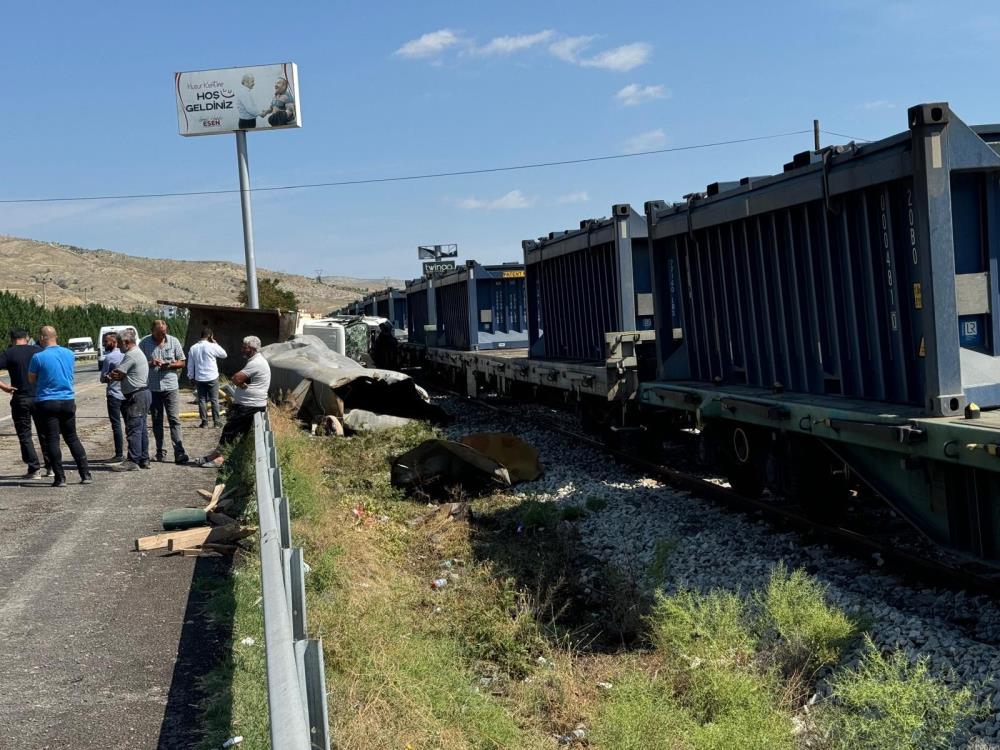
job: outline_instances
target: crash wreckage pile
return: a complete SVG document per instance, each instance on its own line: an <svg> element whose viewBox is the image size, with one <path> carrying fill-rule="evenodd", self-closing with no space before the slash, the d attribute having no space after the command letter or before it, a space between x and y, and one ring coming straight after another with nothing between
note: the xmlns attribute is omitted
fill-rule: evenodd
<svg viewBox="0 0 1000 750"><path fill-rule="evenodd" d="M273 388L284 394L283 402L295 410L299 419L309 424L314 435L344 436L346 432L372 432L403 426L415 418L439 425L447 424L452 419L410 376L396 371L365 367L354 360L331 350L317 337L304 335L287 342L268 346L262 352L271 367ZM455 484L472 493L537 479L541 474L537 450L509 433L465 435L455 440L430 439L395 460L390 470L394 486L434 493Z"/></svg>
<svg viewBox="0 0 1000 750"><path fill-rule="evenodd" d="M597 585L602 572L612 567L648 597L657 587L669 593L681 588L705 591L716 588L745 593L765 585L772 569L778 564L805 569L827 587L828 599L846 612L871 621L869 633L878 647L903 650L911 660L927 656L931 673L954 688L969 686L983 707L1000 703L1000 606L986 597L969 597L960 592L913 588L863 562L841 556L825 545L810 545L792 533L780 533L762 521L724 510L621 465L589 445L573 442L531 420L540 407L528 404L519 407L525 414L488 412L447 398L436 403L411 378L398 372L366 368L329 350L320 340L305 336L265 348L274 382L314 431L330 435L391 428L419 418L440 425L449 439L429 440L394 460L391 469L394 485L430 492L458 484L469 494L523 483L512 491L516 500L551 503L561 511L573 506L582 553L578 561L581 588ZM986 748L1000 740L1000 717L994 712L977 718L963 747ZM812 701L822 700L831 692L821 672ZM847 657L848 667L857 663L860 651Z"/></svg>

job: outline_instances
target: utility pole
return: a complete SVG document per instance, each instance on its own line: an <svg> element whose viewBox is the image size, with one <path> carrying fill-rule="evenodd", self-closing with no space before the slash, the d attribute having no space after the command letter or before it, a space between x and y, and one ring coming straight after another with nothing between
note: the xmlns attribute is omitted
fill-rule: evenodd
<svg viewBox="0 0 1000 750"><path fill-rule="evenodd" d="M820 127L818 119L814 119L813 122L814 146L814 150L818 152L821 148L820 141Z"/></svg>

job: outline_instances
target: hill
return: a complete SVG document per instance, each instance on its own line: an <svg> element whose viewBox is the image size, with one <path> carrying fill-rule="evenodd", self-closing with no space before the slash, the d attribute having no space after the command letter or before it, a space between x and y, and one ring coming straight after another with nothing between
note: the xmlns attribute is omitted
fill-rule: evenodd
<svg viewBox="0 0 1000 750"><path fill-rule="evenodd" d="M194 261L138 257L103 249L91 250L73 246L0 235L0 288L50 306L95 303L123 309L149 308L159 299L235 306L245 275L244 266L224 261ZM401 287L403 282L393 279L372 279L326 276L320 281L313 277L257 269L259 276L277 278L283 287L294 292L304 310L314 313L326 313L371 291L390 286Z"/></svg>

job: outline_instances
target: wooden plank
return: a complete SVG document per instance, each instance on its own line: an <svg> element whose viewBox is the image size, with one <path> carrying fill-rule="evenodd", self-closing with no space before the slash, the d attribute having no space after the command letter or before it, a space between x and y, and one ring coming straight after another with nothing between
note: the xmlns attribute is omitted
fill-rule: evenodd
<svg viewBox="0 0 1000 750"><path fill-rule="evenodd" d="M203 489L198 489L196 493L203 497L206 501L210 501L212 499L213 493L210 491Z"/></svg>
<svg viewBox="0 0 1000 750"><path fill-rule="evenodd" d="M218 527L202 527L180 531L167 532L144 537L135 540L135 549L139 551L146 551L156 549L169 548L172 541L177 540L177 547L192 546L208 541L217 542L225 542L249 536L252 530L241 536L233 536L247 530L238 529L233 526L220 526Z"/></svg>
<svg viewBox="0 0 1000 750"><path fill-rule="evenodd" d="M231 543L251 535L255 530L248 528L241 529L237 524L198 529L202 534L179 537L168 540L167 545L168 551L185 548L200 546L206 543Z"/></svg>
<svg viewBox="0 0 1000 750"><path fill-rule="evenodd" d="M205 508L206 513L214 510L221 498L222 493L225 489L225 484L217 484L215 487L208 504Z"/></svg>

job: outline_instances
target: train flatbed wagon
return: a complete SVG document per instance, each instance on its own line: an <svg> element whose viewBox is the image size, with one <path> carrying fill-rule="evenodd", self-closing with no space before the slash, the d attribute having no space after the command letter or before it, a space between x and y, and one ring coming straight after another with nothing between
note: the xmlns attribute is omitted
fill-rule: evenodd
<svg viewBox="0 0 1000 750"><path fill-rule="evenodd" d="M879 141L796 155L781 174L720 184L679 204L647 203L658 334L658 375L640 388L643 405L672 411L700 429L734 487L747 494L759 494L765 487L819 506L843 503L859 488L875 492L935 541L981 558L1000 559L1000 410L1000 351L1000 126L967 127L943 102L909 108L907 131ZM681 338L663 335L679 327Z"/></svg>

